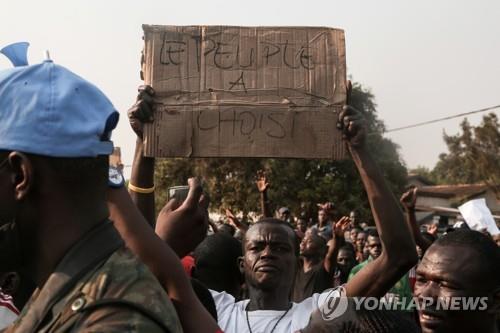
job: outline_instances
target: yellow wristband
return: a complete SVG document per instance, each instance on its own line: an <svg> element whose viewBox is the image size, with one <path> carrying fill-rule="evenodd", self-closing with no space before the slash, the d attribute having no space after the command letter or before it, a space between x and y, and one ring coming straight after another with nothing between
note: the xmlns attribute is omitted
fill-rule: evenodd
<svg viewBox="0 0 500 333"><path fill-rule="evenodd" d="M130 183L128 185L128 189L134 192L144 194L149 194L154 192L155 190L155 186L154 186L150 188L143 188L135 186Z"/></svg>

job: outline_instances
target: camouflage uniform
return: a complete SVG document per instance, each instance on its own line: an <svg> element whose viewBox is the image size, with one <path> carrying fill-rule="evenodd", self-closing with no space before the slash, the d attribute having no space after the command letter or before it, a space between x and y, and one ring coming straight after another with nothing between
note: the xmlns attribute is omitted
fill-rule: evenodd
<svg viewBox="0 0 500 333"><path fill-rule="evenodd" d="M145 332L149 333L166 332L183 332L172 303L156 279L144 264L139 261L124 245L112 223L108 221L95 228L90 232L69 251L50 276L41 290L36 290L16 321L5 332L27 333L36 332L60 333L65 332Z"/></svg>

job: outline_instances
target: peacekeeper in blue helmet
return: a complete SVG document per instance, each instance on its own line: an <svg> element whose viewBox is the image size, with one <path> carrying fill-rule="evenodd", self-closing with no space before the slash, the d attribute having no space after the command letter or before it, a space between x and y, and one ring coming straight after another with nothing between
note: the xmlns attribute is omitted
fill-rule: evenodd
<svg viewBox="0 0 500 333"><path fill-rule="evenodd" d="M108 155L112 153L113 147L110 136L118 121L118 114L111 103L98 88L49 59L40 64L29 66L26 59L27 43L18 43L0 50L16 67L0 71L0 267L5 271L22 271L32 278L37 288L15 322L5 332L182 332L181 326L171 302L154 276L125 246L118 233L109 220L105 195L108 184Z"/></svg>

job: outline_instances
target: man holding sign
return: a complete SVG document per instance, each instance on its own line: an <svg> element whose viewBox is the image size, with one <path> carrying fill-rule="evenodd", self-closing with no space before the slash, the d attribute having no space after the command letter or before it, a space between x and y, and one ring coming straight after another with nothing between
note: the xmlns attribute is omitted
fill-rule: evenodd
<svg viewBox="0 0 500 333"><path fill-rule="evenodd" d="M295 332L308 324L311 313L325 304L330 304L329 299L341 296L371 296L380 297L416 263L417 257L414 243L398 203L386 184L381 173L368 152L365 144L366 130L363 119L359 112L349 107L345 107L339 117L339 126L365 186L384 251L379 257L371 262L341 289L314 295L299 303L292 303L290 298L293 282L289 277L294 276L298 260L298 242L294 231L287 223L271 218L264 219L250 227L243 240L243 256L240 260L240 268L245 277L249 292L249 299L237 302L233 296L225 293L212 292L217 309L219 327L225 332ZM158 235L167 242L171 241L169 235L178 234L189 235L189 227L180 223L166 223L167 214L157 220L157 231L161 230ZM129 113L132 117L146 113L150 107L145 101L150 98L139 100Z"/></svg>

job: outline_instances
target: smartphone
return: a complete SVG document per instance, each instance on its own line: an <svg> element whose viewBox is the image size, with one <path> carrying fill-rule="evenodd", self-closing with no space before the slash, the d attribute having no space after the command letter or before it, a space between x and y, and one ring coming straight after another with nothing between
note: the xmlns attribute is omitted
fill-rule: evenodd
<svg viewBox="0 0 500 333"><path fill-rule="evenodd" d="M170 200L174 198L180 203L184 202L184 201L187 197L187 195L189 191L189 186L185 185L181 186L175 186L168 188L168 200Z"/></svg>

